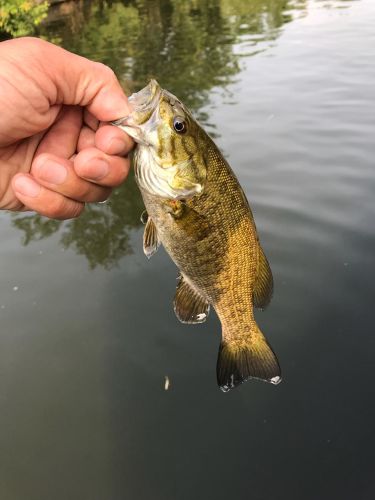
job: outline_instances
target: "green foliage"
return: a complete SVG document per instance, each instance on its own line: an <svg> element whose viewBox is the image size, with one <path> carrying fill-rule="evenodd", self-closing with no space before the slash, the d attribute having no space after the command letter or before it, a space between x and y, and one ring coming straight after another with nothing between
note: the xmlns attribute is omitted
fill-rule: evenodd
<svg viewBox="0 0 375 500"><path fill-rule="evenodd" d="M235 79L240 70L243 54L251 55L268 48L280 34L284 24L303 12L306 0L90 0L55 4L51 9L49 17L39 28L39 35L74 52L109 65L119 77L128 93L135 91L144 86L152 76L178 97L191 108L212 136L216 130L208 122L207 107L211 93L224 88ZM131 253L132 233L140 227L139 217L143 209L142 201L133 174L113 195L108 204L89 205L78 219L65 222L47 220L43 217L22 214L14 215L13 224L24 233L24 245L57 234L62 246L86 257L91 268L98 266L109 268L115 265L122 256Z"/></svg>
<svg viewBox="0 0 375 500"><path fill-rule="evenodd" d="M27 245L31 242L39 241L49 237L56 233L59 234L61 246L65 249L73 249L77 254L84 255L92 269L98 266L108 269L116 265L120 258L132 252L130 237L131 231L141 226L140 216L144 208L140 194L136 186L132 171L126 182L113 193L108 203L102 204L88 204L80 217L65 222L46 218L39 215L12 214L13 225L23 232L23 244Z"/></svg>
<svg viewBox="0 0 375 500"><path fill-rule="evenodd" d="M31 34L35 31L35 27L46 17L49 6L48 1L38 2L35 0L0 0L0 32L5 33L14 37L23 36Z"/></svg>
<svg viewBox="0 0 375 500"><path fill-rule="evenodd" d="M224 88L233 81L240 70L242 57L246 48L246 56L268 48L279 35L284 23L295 17L297 11L303 7L305 0L94 0L83 5L79 2L70 2L68 7L61 3L61 17L57 13L60 3L51 10L51 19L44 23L39 33L48 40L53 41L74 52L109 65L116 73L129 93L141 89L152 76L163 86L179 97L196 115L203 124L207 125L208 117L202 109L208 102L213 88ZM210 129L210 134L214 135L214 130ZM240 52L238 44L242 45Z"/></svg>

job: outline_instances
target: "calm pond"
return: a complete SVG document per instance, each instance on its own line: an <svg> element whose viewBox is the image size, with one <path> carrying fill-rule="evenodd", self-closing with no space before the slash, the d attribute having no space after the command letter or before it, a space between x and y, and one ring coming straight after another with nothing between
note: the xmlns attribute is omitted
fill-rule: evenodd
<svg viewBox="0 0 375 500"><path fill-rule="evenodd" d="M162 249L148 262L142 251L141 198L131 178L105 204L91 205L80 219L60 223L29 214L0 213L1 235L0 346L0 500L369 500L375 498L374 459L375 436L374 370L375 332L373 315L375 294L375 8L374 0L154 0L75 2L55 5L39 34L74 51L112 66L128 92L142 88L152 76L191 107L219 145L238 176L253 208L260 236L274 272L275 292L271 305L256 318L279 357L284 381L277 387L252 380L226 395L217 388L215 370L221 327L213 312L205 324L192 327L178 323L171 304L176 284L176 268Z"/></svg>

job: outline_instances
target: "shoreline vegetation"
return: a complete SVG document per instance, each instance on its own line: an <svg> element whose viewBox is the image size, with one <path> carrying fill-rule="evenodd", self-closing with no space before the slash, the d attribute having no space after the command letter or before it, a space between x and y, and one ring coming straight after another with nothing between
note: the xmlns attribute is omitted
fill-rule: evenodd
<svg viewBox="0 0 375 500"><path fill-rule="evenodd" d="M47 17L49 8L51 3L55 0L0 0L0 41L9 38L30 35L34 34L38 25Z"/></svg>

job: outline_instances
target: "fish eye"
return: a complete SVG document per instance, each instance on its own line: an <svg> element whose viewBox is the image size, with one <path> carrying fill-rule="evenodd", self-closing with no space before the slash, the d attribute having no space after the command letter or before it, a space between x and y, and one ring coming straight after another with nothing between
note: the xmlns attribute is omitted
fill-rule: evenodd
<svg viewBox="0 0 375 500"><path fill-rule="evenodd" d="M185 120L181 117L178 117L178 116L174 118L173 122L173 126L175 131L180 134L185 133L187 129L187 125Z"/></svg>

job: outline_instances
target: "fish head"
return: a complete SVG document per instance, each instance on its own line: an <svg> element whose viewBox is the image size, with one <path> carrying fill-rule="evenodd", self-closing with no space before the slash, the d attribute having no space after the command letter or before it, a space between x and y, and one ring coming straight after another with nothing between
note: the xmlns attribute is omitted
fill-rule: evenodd
<svg viewBox="0 0 375 500"><path fill-rule="evenodd" d="M162 89L154 79L147 86L128 98L131 112L128 116L111 123L119 127L131 136L137 144L135 156L135 168L137 180L141 188L145 189L152 194L168 198L177 199L189 198L202 192L206 175L206 166L204 142L205 133L195 120L190 112L176 97L166 90Z"/></svg>

